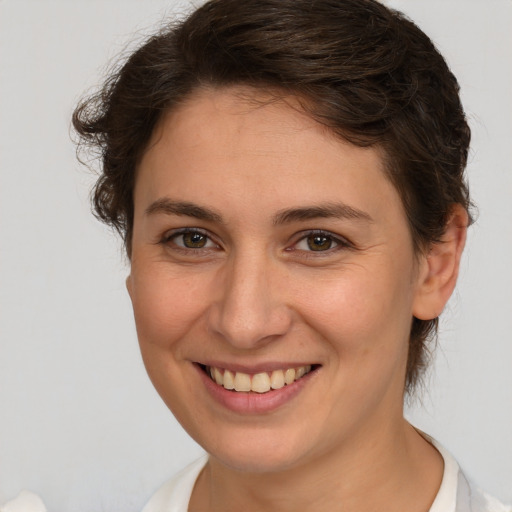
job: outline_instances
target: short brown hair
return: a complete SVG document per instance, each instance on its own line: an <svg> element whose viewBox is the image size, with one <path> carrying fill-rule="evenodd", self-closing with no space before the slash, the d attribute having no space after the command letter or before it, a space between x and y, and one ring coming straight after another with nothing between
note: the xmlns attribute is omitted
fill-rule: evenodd
<svg viewBox="0 0 512 512"><path fill-rule="evenodd" d="M295 95L303 100L304 109L315 119L344 139L358 146L379 146L385 151L387 175L402 197L416 251L423 251L440 240L453 204L458 203L469 211L470 201L464 175L470 139L470 132L459 97L459 84L432 42L411 20L373 0L211 0L180 22L169 25L148 39L105 83L101 91L78 105L73 116L73 125L79 137L79 146L99 150L102 168L93 192L94 211L100 219L114 227L122 236L129 255L133 224L133 193L136 169L156 125L163 114L185 100L199 87L246 85ZM427 341L437 332L437 319L426 321L412 318L405 390L412 391L428 362Z"/></svg>

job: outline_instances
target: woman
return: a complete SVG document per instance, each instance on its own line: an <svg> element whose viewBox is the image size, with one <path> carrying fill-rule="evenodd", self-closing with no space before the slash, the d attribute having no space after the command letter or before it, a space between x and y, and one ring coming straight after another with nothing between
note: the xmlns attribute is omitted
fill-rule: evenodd
<svg viewBox="0 0 512 512"><path fill-rule="evenodd" d="M103 174L96 188L95 205L99 216L116 227L124 237L132 265L127 285L133 304L143 358L154 385L175 416L210 455L157 492L144 510L275 510L328 508L332 510L506 510L499 503L473 488L447 453L403 419L403 395L414 391L426 361L426 342L455 284L469 218L469 199L463 177L469 138L455 79L427 37L408 21L375 2L242 2L238 0L210 2L173 30L154 37L134 55L107 87L105 94L84 104L76 113L74 125L83 138L103 148Z"/></svg>
<svg viewBox="0 0 512 512"><path fill-rule="evenodd" d="M155 36L134 53L101 94L83 103L75 112L74 125L84 140L103 149L103 170L94 195L96 213L123 235L132 266L126 284L132 301L143 360L155 388L183 426L210 455L164 486L150 501L144 511L313 510L399 510L418 511L506 510L500 503L474 488L447 453L403 418L403 394L412 392L426 363L426 340L435 332L438 317L454 289L470 216L470 202L463 175L470 136L458 95L458 84L429 39L410 21L376 2L346 0L337 2L217 0L206 4L177 26Z"/></svg>

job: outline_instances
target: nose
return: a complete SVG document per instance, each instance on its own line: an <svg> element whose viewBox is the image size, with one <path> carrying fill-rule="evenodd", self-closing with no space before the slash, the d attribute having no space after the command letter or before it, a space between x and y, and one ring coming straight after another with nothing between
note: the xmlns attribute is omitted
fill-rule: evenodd
<svg viewBox="0 0 512 512"><path fill-rule="evenodd" d="M268 256L241 256L231 258L230 263L225 266L219 277L219 293L218 298L211 306L209 317L209 327L211 331L221 336L234 347L241 349L250 349L259 348L286 334L290 328L292 321L292 312L284 299L286 287L286 277L284 269L279 268L279 263L275 262Z"/></svg>

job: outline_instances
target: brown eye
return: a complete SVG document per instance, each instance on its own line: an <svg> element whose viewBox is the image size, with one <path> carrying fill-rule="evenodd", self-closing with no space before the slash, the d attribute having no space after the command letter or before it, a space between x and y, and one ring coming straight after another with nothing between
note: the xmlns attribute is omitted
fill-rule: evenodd
<svg viewBox="0 0 512 512"><path fill-rule="evenodd" d="M342 239L328 232L318 231L312 231L314 232L306 233L293 247L292 249L310 253L313 252L319 253L324 252L329 252L346 247L350 247L348 243Z"/></svg>
<svg viewBox="0 0 512 512"><path fill-rule="evenodd" d="M334 244L332 237L321 234L312 234L306 237L307 245L309 250L314 251L324 251L328 250L332 248Z"/></svg>
<svg viewBox="0 0 512 512"><path fill-rule="evenodd" d="M210 237L210 236L202 231L195 229L185 229L187 228L165 235L160 243L164 244L170 248L174 247L179 249L186 250L214 249L219 247Z"/></svg>
<svg viewBox="0 0 512 512"><path fill-rule="evenodd" d="M173 254L177 257L192 258L208 258L217 252L222 251L222 247L217 243L213 239L209 232L200 228L186 228L178 229L165 233L159 242L169 254Z"/></svg>
<svg viewBox="0 0 512 512"><path fill-rule="evenodd" d="M207 236L199 232L187 232L181 235L183 246L187 248L195 249L204 248L207 244L208 240Z"/></svg>

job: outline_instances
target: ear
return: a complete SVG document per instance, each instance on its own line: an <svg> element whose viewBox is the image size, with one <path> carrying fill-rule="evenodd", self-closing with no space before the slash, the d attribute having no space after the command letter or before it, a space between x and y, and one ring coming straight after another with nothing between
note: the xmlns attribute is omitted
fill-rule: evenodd
<svg viewBox="0 0 512 512"><path fill-rule="evenodd" d="M131 272L127 277L125 282L126 288L131 299L133 302L132 291L132 279Z"/></svg>
<svg viewBox="0 0 512 512"><path fill-rule="evenodd" d="M428 253L421 257L418 275L418 286L413 305L413 315L420 320L430 320L439 316L455 288L459 270L461 256L465 245L468 222L468 213L461 204L454 204L443 235L440 242L432 244Z"/></svg>

